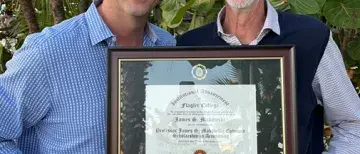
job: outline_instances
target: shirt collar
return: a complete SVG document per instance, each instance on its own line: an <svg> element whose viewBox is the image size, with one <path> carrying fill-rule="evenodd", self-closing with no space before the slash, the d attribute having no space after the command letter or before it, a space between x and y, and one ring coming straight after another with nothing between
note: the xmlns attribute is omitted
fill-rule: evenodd
<svg viewBox="0 0 360 154"><path fill-rule="evenodd" d="M110 38L115 38L115 36L104 22L97 10L96 6L93 2L85 13L85 16L89 31L92 46L93 45L95 45L101 42ZM143 37L149 37L151 42L155 44L158 38L155 32L152 28L152 24L149 22L147 22L145 32L145 36Z"/></svg>
<svg viewBox="0 0 360 154"><path fill-rule="evenodd" d="M112 37L114 37L114 35L107 26L104 22L99 13L94 3L93 2L85 13L85 16L89 31L91 42L92 45L95 45L102 41Z"/></svg>
<svg viewBox="0 0 360 154"><path fill-rule="evenodd" d="M266 8L267 12L265 22L263 27L263 31L265 29L269 29L276 33L276 34L280 35L280 28L278 18L278 14L274 7L271 4L268 0L266 0L266 4L267 10ZM221 22L224 17L225 13L225 5L220 11L220 12L218 15L216 23L217 23L218 31L219 34L225 34L223 30L223 28Z"/></svg>
<svg viewBox="0 0 360 154"><path fill-rule="evenodd" d="M146 37L147 35L151 40L152 43L155 43L158 39L158 37L153 28L155 25L151 24L153 23L147 22L146 31L145 29L146 33Z"/></svg>

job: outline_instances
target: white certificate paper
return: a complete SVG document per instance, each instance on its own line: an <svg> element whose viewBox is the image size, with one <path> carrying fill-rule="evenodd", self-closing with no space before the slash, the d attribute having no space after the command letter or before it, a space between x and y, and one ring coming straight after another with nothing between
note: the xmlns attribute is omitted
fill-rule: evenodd
<svg viewBox="0 0 360 154"><path fill-rule="evenodd" d="M146 116L145 120L146 124L146 141L145 150L147 154L201 154L205 152L208 154L219 154L223 153L230 154L257 154L257 129L256 125L257 121L256 100L256 90L255 85L146 85L146 99L145 104Z"/></svg>

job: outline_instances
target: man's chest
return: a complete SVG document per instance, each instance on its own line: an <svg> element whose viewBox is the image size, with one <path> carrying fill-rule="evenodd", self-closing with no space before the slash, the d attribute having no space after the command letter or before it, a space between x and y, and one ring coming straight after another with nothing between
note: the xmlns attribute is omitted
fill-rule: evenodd
<svg viewBox="0 0 360 154"><path fill-rule="evenodd" d="M106 49L102 48L96 49L83 49L83 51L69 53L61 55L51 61L49 65L49 80L52 106L53 110L57 111L59 115L65 115L70 113L75 114L68 118L82 117L85 113L90 116L100 116L104 114L106 98L106 81L107 77L106 73L107 71L106 58Z"/></svg>

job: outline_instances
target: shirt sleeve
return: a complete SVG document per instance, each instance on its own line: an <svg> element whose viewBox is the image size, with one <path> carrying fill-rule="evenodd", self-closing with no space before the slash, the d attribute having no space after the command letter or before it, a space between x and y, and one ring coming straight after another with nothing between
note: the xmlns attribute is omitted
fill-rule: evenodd
<svg viewBox="0 0 360 154"><path fill-rule="evenodd" d="M22 153L15 141L21 136L23 129L29 128L37 124L46 114L50 107L49 88L47 81L46 70L43 59L41 57L41 51L37 48L35 43L26 43L26 40L21 49L16 52L11 60L6 65L7 69L6 72L0 75L0 149L0 153L12 154L17 153Z"/></svg>
<svg viewBox="0 0 360 154"><path fill-rule="evenodd" d="M329 148L327 152L323 152L323 154L351 154L360 153L360 99L355 90L347 74L340 50L332 37L332 33L330 31L330 38L318 68L314 79L313 86L319 104L324 107L325 117L332 128L333 137L330 142Z"/></svg>

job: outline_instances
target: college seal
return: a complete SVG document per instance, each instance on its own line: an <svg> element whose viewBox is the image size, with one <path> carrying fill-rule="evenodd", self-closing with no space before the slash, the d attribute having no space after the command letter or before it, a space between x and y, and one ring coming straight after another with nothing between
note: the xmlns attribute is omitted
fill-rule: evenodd
<svg viewBox="0 0 360 154"><path fill-rule="evenodd" d="M195 154L206 154L206 152L202 150L198 150L193 153Z"/></svg>
<svg viewBox="0 0 360 154"><path fill-rule="evenodd" d="M196 64L198 65L193 66L191 73L194 78L198 80L202 80L205 79L206 75L207 75L207 71L205 66L201 64Z"/></svg>

